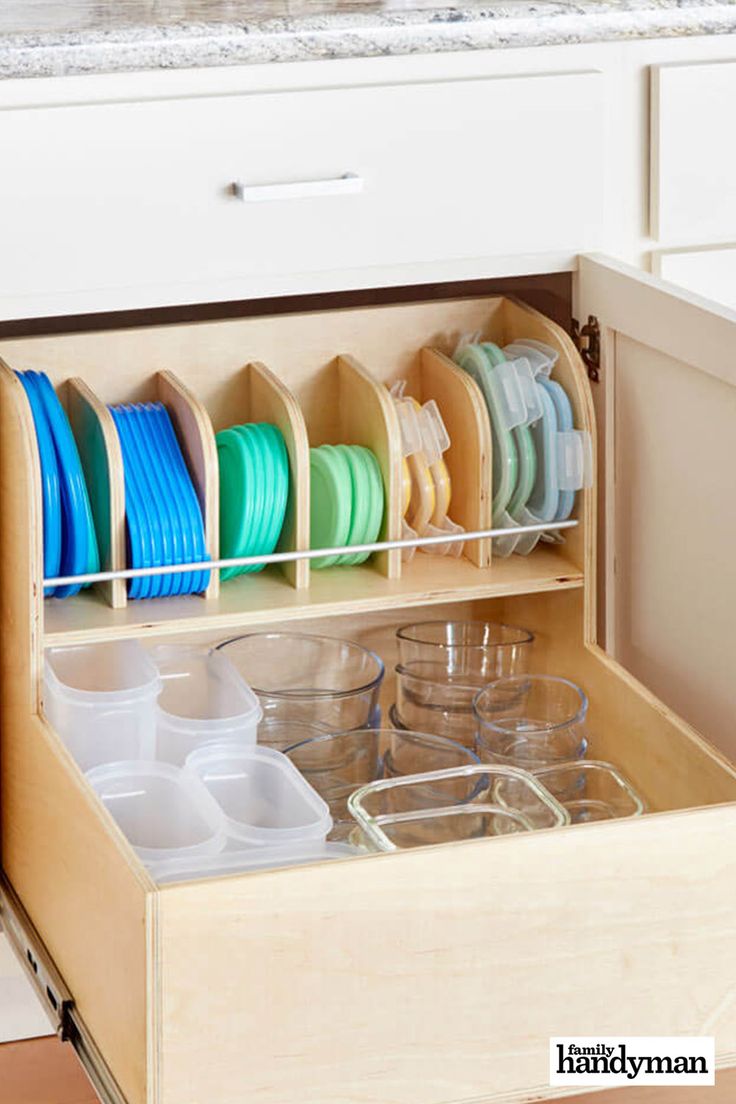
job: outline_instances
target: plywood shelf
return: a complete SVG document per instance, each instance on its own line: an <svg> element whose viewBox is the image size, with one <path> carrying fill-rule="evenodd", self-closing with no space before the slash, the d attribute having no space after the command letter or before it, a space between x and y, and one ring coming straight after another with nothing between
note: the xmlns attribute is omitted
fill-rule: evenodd
<svg viewBox="0 0 736 1104"><path fill-rule="evenodd" d="M125 609L110 609L99 595L89 591L64 601L47 600L44 604L44 645L54 645L193 632L225 632L243 627L373 611L524 594L582 587L583 575L567 556L564 547L539 547L528 557L513 556L507 560L496 560L490 568L481 569L466 560L417 554L411 564L405 565L401 580L388 580L370 566L335 568L312 572L309 591L296 591L275 567L256 575L243 576L227 581L218 598L205 601L196 597L173 598L131 602Z"/></svg>

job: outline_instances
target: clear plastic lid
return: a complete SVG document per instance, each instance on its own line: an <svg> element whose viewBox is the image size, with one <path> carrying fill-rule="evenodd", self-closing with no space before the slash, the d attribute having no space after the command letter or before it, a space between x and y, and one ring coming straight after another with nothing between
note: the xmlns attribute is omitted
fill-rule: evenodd
<svg viewBox="0 0 736 1104"><path fill-rule="evenodd" d="M588 431L577 430L559 431L556 436L556 480L559 491L576 491L593 486L593 458L591 437Z"/></svg>
<svg viewBox="0 0 736 1104"><path fill-rule="evenodd" d="M529 360L534 376L541 375L549 377L559 358L557 351L552 347L542 342L532 339L525 338L514 341L503 348L504 355L511 358L524 357Z"/></svg>

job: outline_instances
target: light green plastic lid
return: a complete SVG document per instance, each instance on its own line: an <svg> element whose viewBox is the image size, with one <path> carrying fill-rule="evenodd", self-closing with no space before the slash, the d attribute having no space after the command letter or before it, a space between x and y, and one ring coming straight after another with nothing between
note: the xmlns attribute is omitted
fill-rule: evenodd
<svg viewBox="0 0 736 1104"><path fill-rule="evenodd" d="M315 548L345 546L350 532L352 516L352 482L347 459L334 446L325 445L310 449L310 547ZM339 556L319 556L311 561L313 567L319 569L338 563Z"/></svg>

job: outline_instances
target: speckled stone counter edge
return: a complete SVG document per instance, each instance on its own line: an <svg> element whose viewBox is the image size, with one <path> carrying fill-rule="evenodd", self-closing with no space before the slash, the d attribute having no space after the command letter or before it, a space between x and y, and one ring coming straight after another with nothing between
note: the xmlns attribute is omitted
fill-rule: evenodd
<svg viewBox="0 0 736 1104"><path fill-rule="evenodd" d="M542 0L513 6L412 12L339 15L233 23L186 23L166 26L136 25L70 32L0 35L0 78L26 78L163 69L180 69L249 64L421 54L599 42L627 39L736 33L736 0L705 0L696 4L683 0L624 0L617 2L546 3Z"/></svg>

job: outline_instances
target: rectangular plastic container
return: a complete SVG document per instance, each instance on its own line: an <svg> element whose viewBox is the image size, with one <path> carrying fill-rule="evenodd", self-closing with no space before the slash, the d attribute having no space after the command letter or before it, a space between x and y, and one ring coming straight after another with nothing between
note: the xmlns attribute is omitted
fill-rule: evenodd
<svg viewBox="0 0 736 1104"><path fill-rule="evenodd" d="M218 854L226 844L225 819L223 813L196 775L170 764L139 761L110 763L96 768L87 773L87 780L137 852L143 862L147 864L175 859L197 860Z"/></svg>
<svg viewBox="0 0 736 1104"><path fill-rule="evenodd" d="M186 769L200 780L224 812L228 835L245 843L260 846L280 846L325 840L332 827L332 819L327 805L284 754L271 748L259 747L251 748L229 744L204 747L187 757Z"/></svg>
<svg viewBox="0 0 736 1104"><path fill-rule="evenodd" d="M157 698L161 687L158 671L145 650L134 641L117 642L46 649L43 688L43 709L51 725L58 731L81 769L85 771L101 764L114 761L152 758L154 753Z"/></svg>
<svg viewBox="0 0 736 1104"><path fill-rule="evenodd" d="M224 653L195 646L177 645L160 645L149 653L160 674L162 686L157 708L155 759L182 766L190 753L207 744L232 740L247 745L255 744L262 711L256 696Z"/></svg>

